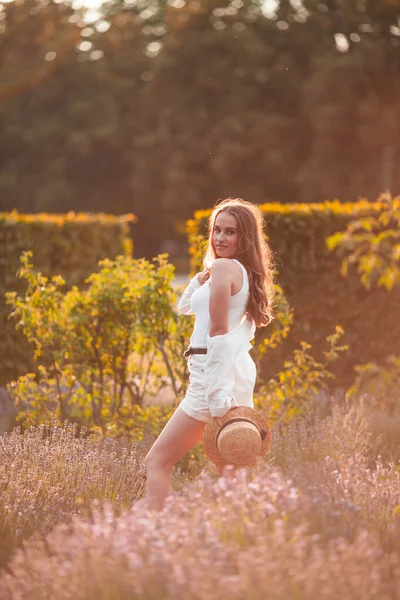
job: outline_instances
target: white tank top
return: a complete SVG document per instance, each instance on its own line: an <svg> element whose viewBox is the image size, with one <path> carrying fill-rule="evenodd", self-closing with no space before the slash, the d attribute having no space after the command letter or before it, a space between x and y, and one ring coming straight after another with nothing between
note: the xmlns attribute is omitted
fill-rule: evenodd
<svg viewBox="0 0 400 600"><path fill-rule="evenodd" d="M210 330L210 314L209 310L210 292L210 278L205 283L192 294L190 301L192 309L195 315L195 323L193 332L189 343L194 347L207 347L207 336ZM244 266L236 259L231 259L238 263L242 269L243 279L242 289L236 294L230 297L230 304L228 320L228 332L236 327L239 326L245 314L249 291L249 285L247 272Z"/></svg>

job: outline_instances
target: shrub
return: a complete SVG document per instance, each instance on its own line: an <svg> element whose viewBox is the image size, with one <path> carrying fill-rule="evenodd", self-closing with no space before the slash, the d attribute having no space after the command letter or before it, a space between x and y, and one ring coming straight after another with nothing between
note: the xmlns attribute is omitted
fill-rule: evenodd
<svg viewBox="0 0 400 600"><path fill-rule="evenodd" d="M385 465L381 460L383 436L377 437L374 433L374 424L364 407L362 401L349 403L345 401L341 404L333 404L332 414L324 418L314 412L294 419L287 425L279 424L274 430L270 456L271 463L280 467L286 476L290 476L301 491L314 498L313 518L318 522L323 521L329 530L336 526L348 527L355 518L371 531L378 535L382 547L399 548L399 538L393 535L394 531L400 532L400 523L396 516L400 509L400 475L395 454L387 454ZM338 511L332 520L324 514L327 502L335 504ZM396 426L400 426L400 415L397 414Z"/></svg>
<svg viewBox="0 0 400 600"><path fill-rule="evenodd" d="M100 270L87 278L85 288L73 286L71 290L64 292L65 281L59 276L53 276L51 280L36 272L28 261L30 252L22 256L20 276L29 283L24 296L19 296L14 292L7 294L7 301L12 305L14 316L27 339L35 345L35 358L39 365L38 375L25 375L8 387L17 401L19 423L26 426L43 422L53 411L57 418L77 421L92 429L98 428L103 432L114 429L136 405L142 406L145 395L155 395L164 385L171 385L176 397L185 389L187 366L183 354L189 334L189 323L175 311L176 293L172 288L173 266L167 263L164 255L159 255L154 265L143 259L135 259L121 256L112 261L108 259L99 262Z"/></svg>
<svg viewBox="0 0 400 600"><path fill-rule="evenodd" d="M140 450L137 444L124 445L117 441L106 438L98 440L87 436L85 429L67 423L61 428L54 422L44 424L37 428L30 428L22 436L18 429L0 439L0 565L4 565L18 545L33 534L46 534L58 523L69 523L73 515L88 515L94 500L109 502L117 514L130 507L134 500L141 497L145 488L145 475Z"/></svg>
<svg viewBox="0 0 400 600"><path fill-rule="evenodd" d="M261 560L270 544L276 544L284 526L286 533L272 571L282 586L286 568L297 577L302 577L295 556L301 547L317 550L320 557L311 570L329 572L331 551L342 543L346 558L346 586L355 578L362 553L370 544L379 565L374 573L381 586L385 577L394 586L393 575L386 571L392 551L400 552L400 473L393 463L384 465L380 458L382 439L375 436L363 403L339 402L331 397L332 414L325 417L317 405L288 423L280 422L274 426L271 451L257 467L216 479L208 462L194 461L189 452L184 460L194 468L185 475L180 465L174 470L172 481L176 493L167 502L165 510L158 516L133 503L144 493L145 482L142 458L154 440L154 435L148 427L145 412L133 417L142 435L138 443L85 436L85 431L68 424L61 428L55 424L32 428L21 435L18 430L0 440L0 515L1 561L4 565L23 540L33 538L26 547L27 554L21 554L9 566L14 578L0 577L0 597L8 598L1 587L7 580L11 598L15 592L39 599L42 589L57 598L91 598L91 586L99 577L106 598L108 583L127 594L140 593L133 587L138 580L145 597L164 597L166 588L175 590L177 573L170 573L169 555L182 552L181 566L187 581L191 581L192 569L204 569L203 578L208 578L208 559L219 565L219 577L235 576L245 596L252 590L239 561L232 563L231 558L244 551ZM70 573L78 586L75 590L64 584L64 572ZM104 500L110 504L105 520L101 513ZM222 593L223 586L212 580L216 593ZM53 529L58 522L68 525L68 529ZM37 539L51 531L42 546ZM336 557L338 569L345 566L340 557ZM126 561L121 575L119 560ZM69 537L72 518L74 537ZM292 554L290 540L297 542ZM81 552L85 552L86 560L81 564ZM160 588L152 589L156 577ZM79 571L79 564L92 565ZM104 572L109 573L106 582L101 578ZM100 502L96 510L92 501ZM124 514L132 506L133 513ZM44 588L35 589L36 582Z"/></svg>
<svg viewBox="0 0 400 600"><path fill-rule="evenodd" d="M0 583L3 599L30 600L54 597L60 600L91 600L99 597L166 599L181 597L192 599L292 598L310 600L316 597L331 600L339 596L345 600L359 600L395 597L400 581L399 556L394 549L383 552L379 536L374 530L373 519L365 519L352 508L351 499L332 477L321 501L323 510L316 510L315 496L300 489L275 468L264 466L252 475L244 469L214 482L205 474L168 502L162 513L152 513L134 505L131 513L116 517L108 507L94 511L91 523L74 518L72 537L66 527L57 527L44 542L31 542L12 561L9 574L4 574ZM399 479L380 471L382 489L392 495ZM398 525L392 533L392 540L399 531ZM329 493L335 490L334 499Z"/></svg>
<svg viewBox="0 0 400 600"><path fill-rule="evenodd" d="M340 257L344 255L341 265L341 275L348 276L350 266L356 266L362 283L369 291L374 284L389 291L395 286L400 284L400 207L398 199L393 200L390 194L383 194L380 199L382 203L380 213L357 219L351 221L344 232L337 232L326 240L327 247L331 250L338 249Z"/></svg>
<svg viewBox="0 0 400 600"><path fill-rule="evenodd" d="M48 276L59 274L63 276L68 286L82 284L84 280L97 266L98 261L107 257L112 258L120 254L132 255L132 240L130 236L130 225L136 219L133 215L113 216L102 214L76 214L72 212L58 215L42 213L44 214L25 215L14 211L10 213L0 213L0 260L2 272L0 283L0 329L2 333L2 339L0 347L0 386L33 369L33 350L21 334L15 331L14 323L8 320L10 309L5 305L4 296L6 291L24 292L23 282L16 278L21 252L30 250L34 252L37 267Z"/></svg>
<svg viewBox="0 0 400 600"><path fill-rule="evenodd" d="M116 515L128 510L145 492L146 480L144 457L174 410L170 407L155 406L143 409L137 405L130 415L129 437L125 435L116 439L104 436L88 435L86 428L65 422L62 428L55 419L37 427L31 427L22 434L19 427L0 438L0 567L6 564L17 547L34 534L46 535L57 523L70 523L72 516L77 515L89 520L94 502L108 502ZM202 469L211 470L207 464L201 443L186 455L174 467L171 480L174 489L178 491L201 473Z"/></svg>
<svg viewBox="0 0 400 600"><path fill-rule="evenodd" d="M328 365L336 360L340 353L349 350L346 345L339 346L338 342L343 334L342 328L337 326L334 335L328 336L327 341L330 347L328 351L324 351L324 363L319 363L309 352L311 345L301 341L301 348L294 351L294 359L285 361L284 368L276 377L261 385L257 392L255 404L267 413L271 421L289 422L292 418L310 409L318 399L318 394L327 388L326 380L334 378L333 374L327 369Z"/></svg>
<svg viewBox="0 0 400 600"><path fill-rule="evenodd" d="M380 440L380 452L383 458L388 459L388 456L395 463L399 462L400 458L399 432L400 422L400 357L391 355L387 357L384 365L378 365L374 363L370 363L355 366L357 375L353 384L346 392L346 396L349 402L361 401L365 415L370 423L370 428L376 438Z"/></svg>
<svg viewBox="0 0 400 600"><path fill-rule="evenodd" d="M330 250L337 250L342 259L341 272L343 276L348 277L350 268L355 266L363 286L369 291L380 287L393 294L400 281L400 207L398 199L393 200L389 193L381 196L382 205L379 214L352 220L344 232L337 231L325 241ZM382 452L393 456L398 460L400 456L397 425L400 406L400 359L398 355L400 348L397 339L396 354L388 354L380 364L371 361L355 366L356 378L346 395L350 400L363 396L364 406L374 428L376 435L382 434ZM396 323L395 313L386 315L392 324Z"/></svg>
<svg viewBox="0 0 400 600"><path fill-rule="evenodd" d="M350 273L345 280L340 273L341 259L339 249L333 253L326 245L326 239L343 229L352 221L364 222L370 218L378 220L388 207L384 196L374 203L363 200L354 203L337 201L320 203L287 204L269 203L260 206L266 222L268 240L275 255L278 269L278 281L294 313L294 321L287 335L277 347L269 348L261 363L263 379L267 380L281 370L284 362L305 339L313 347L317 360L321 360L327 336L340 324L345 332L343 340L349 347L345 361L338 361L331 370L340 380L343 385L351 385L354 376L353 366L362 362L381 361L389 354L396 354L400 335L400 320L393 317L400 302L400 288L394 288L390 294L373 284L370 292L364 289L356 273ZM193 219L187 222L192 268L196 271L201 263L207 220L211 211L196 211ZM271 330L269 326L258 335L257 342L261 341ZM393 259L398 255L396 240L392 236ZM393 202L394 209L399 211L400 201L397 197Z"/></svg>

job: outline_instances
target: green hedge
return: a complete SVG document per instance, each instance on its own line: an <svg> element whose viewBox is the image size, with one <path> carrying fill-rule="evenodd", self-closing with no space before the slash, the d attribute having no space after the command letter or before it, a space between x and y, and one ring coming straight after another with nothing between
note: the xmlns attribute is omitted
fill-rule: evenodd
<svg viewBox="0 0 400 600"><path fill-rule="evenodd" d="M22 290L22 282L17 279L16 273L20 266L19 257L24 250L32 250L34 267L48 276L59 274L64 277L68 285L81 284L90 273L96 270L98 261L107 257L113 258L118 255L133 253L129 224L137 220L133 215L111 216L100 213L96 214L41 214L23 215L15 211L9 213L0 213L0 327L1 333L0 356L0 386L24 373L33 370L32 349L27 343L21 333L16 331L14 321L9 319L10 308L5 303L5 291Z"/></svg>
<svg viewBox="0 0 400 600"><path fill-rule="evenodd" d="M336 324L342 325L346 332L342 342L349 344L350 348L332 368L342 386L351 383L354 378L353 366L370 361L381 362L390 353L400 354L400 318L398 318L400 302L400 289L396 288L389 292L375 286L369 293L362 286L355 268L345 279L340 274L341 257L335 252L331 253L325 245L325 239L334 232L344 230L350 220L380 212L384 206L381 202L360 201L353 203L341 203L337 201L308 204L265 204L260 206L266 222L268 239L276 257L278 273L277 279L294 310L294 325L283 345L267 353L263 365L263 376L273 377L303 339L312 344L315 357L322 357L322 353L326 348L325 337L333 332ZM206 226L211 210L195 212L194 218L186 222L189 237L192 272L196 271L201 264L202 246L206 232Z"/></svg>

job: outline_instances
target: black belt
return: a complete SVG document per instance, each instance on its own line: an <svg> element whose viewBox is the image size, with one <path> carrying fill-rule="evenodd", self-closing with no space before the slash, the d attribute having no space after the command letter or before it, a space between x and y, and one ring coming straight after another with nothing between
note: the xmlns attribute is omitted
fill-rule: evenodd
<svg viewBox="0 0 400 600"><path fill-rule="evenodd" d="M185 352L183 354L184 357L186 357L192 354L207 354L207 348L201 347L197 348L190 346L189 346Z"/></svg>

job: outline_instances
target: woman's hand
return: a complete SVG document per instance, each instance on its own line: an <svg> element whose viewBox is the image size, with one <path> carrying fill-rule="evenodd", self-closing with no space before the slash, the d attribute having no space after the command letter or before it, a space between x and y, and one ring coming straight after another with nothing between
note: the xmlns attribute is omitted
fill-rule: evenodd
<svg viewBox="0 0 400 600"><path fill-rule="evenodd" d="M221 428L223 424L223 420L222 422L223 417L213 417L213 421L217 424L219 428ZM239 407L234 406L236 407L232 407L227 411L229 412L234 410Z"/></svg>
<svg viewBox="0 0 400 600"><path fill-rule="evenodd" d="M200 284L202 285L204 281L203 282L204 276L210 272L206 269L205 269L197 275L197 278Z"/></svg>
<svg viewBox="0 0 400 600"><path fill-rule="evenodd" d="M217 424L218 428L221 428L223 424L222 419L222 417L213 417L213 421Z"/></svg>

